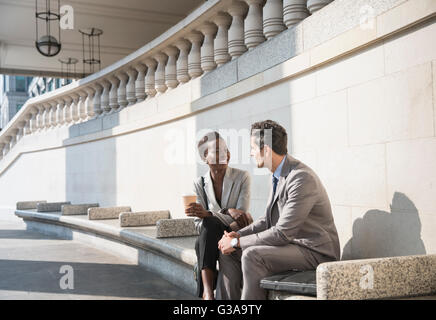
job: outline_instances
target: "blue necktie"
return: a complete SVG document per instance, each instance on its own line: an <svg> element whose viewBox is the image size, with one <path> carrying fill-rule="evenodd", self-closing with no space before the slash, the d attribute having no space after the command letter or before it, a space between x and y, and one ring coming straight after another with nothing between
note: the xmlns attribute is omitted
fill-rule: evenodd
<svg viewBox="0 0 436 320"><path fill-rule="evenodd" d="M278 181L278 177L277 179L274 175L273 177L273 200L275 195L275 194Z"/></svg>

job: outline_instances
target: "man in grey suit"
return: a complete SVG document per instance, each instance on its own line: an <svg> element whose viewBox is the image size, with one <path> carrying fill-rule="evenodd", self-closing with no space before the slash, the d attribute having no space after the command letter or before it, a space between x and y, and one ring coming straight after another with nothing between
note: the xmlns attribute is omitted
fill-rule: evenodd
<svg viewBox="0 0 436 320"><path fill-rule="evenodd" d="M287 134L285 129L274 121L266 120L252 125L251 132L251 156L255 158L259 168L266 167L272 172L272 186L267 205L265 216L237 232L226 232L219 243L220 255L220 271L223 277L224 292L222 296L228 299L267 299L266 291L260 287L260 279L273 274L290 270L305 270L316 269L317 265L321 263L340 259L340 246L337 232L334 222L329 198L320 180L313 170L298 160L287 154Z"/></svg>

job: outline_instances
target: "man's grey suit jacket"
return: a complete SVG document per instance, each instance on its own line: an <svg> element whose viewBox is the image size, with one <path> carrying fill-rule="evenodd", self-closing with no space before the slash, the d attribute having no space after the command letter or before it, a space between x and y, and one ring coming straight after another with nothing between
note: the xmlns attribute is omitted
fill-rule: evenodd
<svg viewBox="0 0 436 320"><path fill-rule="evenodd" d="M296 244L307 248L336 260L340 260L340 246L337 232L334 222L329 198L320 180L313 170L298 160L287 154L278 183L274 199L272 199L272 187L269 197L265 216L237 232L241 235L240 244L242 249L257 245L280 246L291 244Z"/></svg>

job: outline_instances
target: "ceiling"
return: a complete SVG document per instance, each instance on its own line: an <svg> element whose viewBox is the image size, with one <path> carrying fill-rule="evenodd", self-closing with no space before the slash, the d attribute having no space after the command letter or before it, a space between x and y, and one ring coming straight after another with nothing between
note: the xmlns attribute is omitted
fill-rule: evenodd
<svg viewBox="0 0 436 320"><path fill-rule="evenodd" d="M91 27L95 27L103 30L103 34L100 38L102 67L103 68L115 62L149 42L167 30L185 17L204 2L204 0L82 0L66 0L60 1L60 5L70 5L74 11L74 30L61 30L61 36L62 50L56 57L47 58L38 53L34 45L36 36L35 29L35 0L0 0L0 73L11 74L40 75L60 75L61 65L58 60L70 57L76 58L80 61L76 66L76 70L79 74L83 71L82 56L82 37L78 30ZM44 6L46 0L38 0L39 6ZM52 6L57 6L57 1L51 0ZM58 37L57 31L53 34Z"/></svg>

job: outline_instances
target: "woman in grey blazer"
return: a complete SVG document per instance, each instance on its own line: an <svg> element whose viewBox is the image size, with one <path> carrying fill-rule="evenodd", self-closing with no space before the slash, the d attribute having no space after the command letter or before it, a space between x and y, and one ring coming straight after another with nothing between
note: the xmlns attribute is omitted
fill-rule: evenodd
<svg viewBox="0 0 436 320"><path fill-rule="evenodd" d="M248 172L227 166L231 156L225 142L217 132L211 132L202 138L198 144L199 155L209 166L209 171L194 182L194 191L197 196L197 202L191 204L185 211L188 216L194 216L195 225L199 235L195 245L198 260L197 275L197 295L205 299L214 299L213 291L216 285L217 273L216 266L219 256L218 243L225 231L229 232L238 230L251 223L253 218L248 213L250 194L250 177Z"/></svg>

